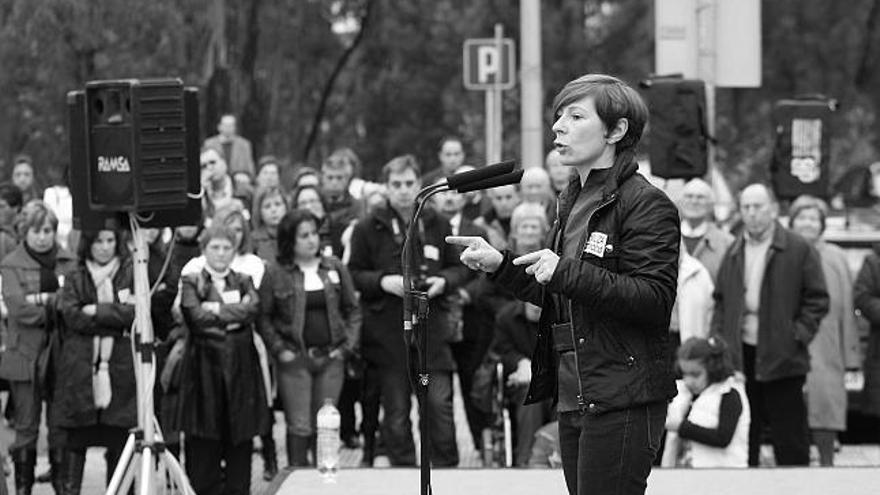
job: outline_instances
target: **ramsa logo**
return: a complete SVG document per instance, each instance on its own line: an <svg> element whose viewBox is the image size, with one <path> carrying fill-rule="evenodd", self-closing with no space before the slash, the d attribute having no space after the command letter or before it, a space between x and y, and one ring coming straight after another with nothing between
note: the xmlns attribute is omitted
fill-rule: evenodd
<svg viewBox="0 0 880 495"><path fill-rule="evenodd" d="M98 159L97 168L99 172L130 172L130 164L126 157L122 156L115 156L111 157L99 156Z"/></svg>

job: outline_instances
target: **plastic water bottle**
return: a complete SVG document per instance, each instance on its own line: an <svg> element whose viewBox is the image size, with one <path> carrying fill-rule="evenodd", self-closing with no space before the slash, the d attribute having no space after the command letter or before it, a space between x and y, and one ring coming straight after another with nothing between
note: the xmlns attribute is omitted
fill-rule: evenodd
<svg viewBox="0 0 880 495"><path fill-rule="evenodd" d="M335 483L339 462L340 436L340 415L338 409L334 407L332 399L326 398L323 405L319 410L317 414L317 468L326 483Z"/></svg>

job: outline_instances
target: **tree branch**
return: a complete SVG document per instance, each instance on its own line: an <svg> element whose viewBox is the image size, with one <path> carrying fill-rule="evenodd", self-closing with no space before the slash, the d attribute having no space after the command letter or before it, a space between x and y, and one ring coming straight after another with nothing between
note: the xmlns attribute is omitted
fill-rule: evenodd
<svg viewBox="0 0 880 495"><path fill-rule="evenodd" d="M341 74L347 62L361 42L367 29L373 4L373 0L366 0L360 22L360 29L353 39L351 43L342 54L338 60L331 74L323 88L318 107L313 117L309 134L303 151L302 160L306 163L317 138L317 134L326 109L327 104L334 88L336 81Z"/></svg>
<svg viewBox="0 0 880 495"><path fill-rule="evenodd" d="M862 89L867 89L866 86L870 83L872 66L871 62L872 46L872 42L875 36L875 32L877 28L877 20L880 15L880 0L874 0L871 5L870 11L866 21L866 25L864 39L865 40L854 82L857 88Z"/></svg>

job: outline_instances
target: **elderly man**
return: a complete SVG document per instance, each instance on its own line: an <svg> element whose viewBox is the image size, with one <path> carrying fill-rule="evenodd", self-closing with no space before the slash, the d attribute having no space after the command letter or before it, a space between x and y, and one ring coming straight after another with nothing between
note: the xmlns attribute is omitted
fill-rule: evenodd
<svg viewBox="0 0 880 495"><path fill-rule="evenodd" d="M818 253L806 240L782 227L777 221L778 206L770 190L762 184L753 184L742 190L739 206L745 228L721 261L715 292L716 307L712 322L712 332L723 337L730 346L735 369L744 372L751 413L751 423L749 435L749 466L758 466L761 434L764 427L769 425L777 465L809 465L809 434L803 388L810 365L808 346L818 330L819 323L828 311L829 299Z"/></svg>
<svg viewBox="0 0 880 495"><path fill-rule="evenodd" d="M717 227L713 221L714 194L710 185L702 179L693 179L684 186L679 203L679 208L682 219L681 227L682 239L689 254L702 263L708 270L714 282L717 278L718 270L725 252L733 241L733 236Z"/></svg>

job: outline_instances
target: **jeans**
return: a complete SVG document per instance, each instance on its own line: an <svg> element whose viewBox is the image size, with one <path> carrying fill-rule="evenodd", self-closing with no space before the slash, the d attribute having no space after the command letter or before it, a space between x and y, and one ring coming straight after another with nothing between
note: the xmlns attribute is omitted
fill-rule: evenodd
<svg viewBox="0 0 880 495"><path fill-rule="evenodd" d="M803 392L806 377L802 375L763 382L755 380L755 364L756 350L755 346L743 345L743 365L746 378L746 392L750 404L751 422L749 430L749 451L748 462L749 466L759 466L761 439L764 427L769 426L777 466L809 466L809 432L806 403Z"/></svg>
<svg viewBox="0 0 880 495"><path fill-rule="evenodd" d="M326 399L330 399L336 404L342 387L344 376L344 361L327 356L314 358L300 352L291 363L279 363L277 367L278 390L282 400L286 424L287 434L307 437L315 433L316 413Z"/></svg>
<svg viewBox="0 0 880 495"><path fill-rule="evenodd" d="M20 449L32 450L36 449L42 412L43 402L35 382L31 381L10 381L10 399L13 403L14 414L13 421L13 426L15 430L15 437L13 442L9 447L10 452ZM48 438L49 448L63 448L65 443L65 431L52 425L50 420L52 404L47 401L47 421L49 425Z"/></svg>
<svg viewBox="0 0 880 495"><path fill-rule="evenodd" d="M378 416L380 403L385 412L381 432L382 440L392 466L412 466L416 465L414 440L412 434L412 424L410 419L411 401L411 388L406 372L396 368L379 368L369 362L364 372L363 417L361 427L365 440L365 445L370 443L379 428Z"/></svg>
<svg viewBox="0 0 880 495"><path fill-rule="evenodd" d="M245 495L250 494L252 445L249 440L238 444L187 436L186 441L186 471L195 493L200 494Z"/></svg>
<svg viewBox="0 0 880 495"><path fill-rule="evenodd" d="M596 415L575 411L559 413L560 451L565 479L570 495L600 494L605 495L643 494L647 486L647 481L664 429L667 405L663 401Z"/></svg>
<svg viewBox="0 0 880 495"><path fill-rule="evenodd" d="M454 467L458 465L459 459L453 415L453 397L452 372L435 371L430 373L430 380L427 392L428 419L425 429L431 445L431 464L435 467Z"/></svg>

